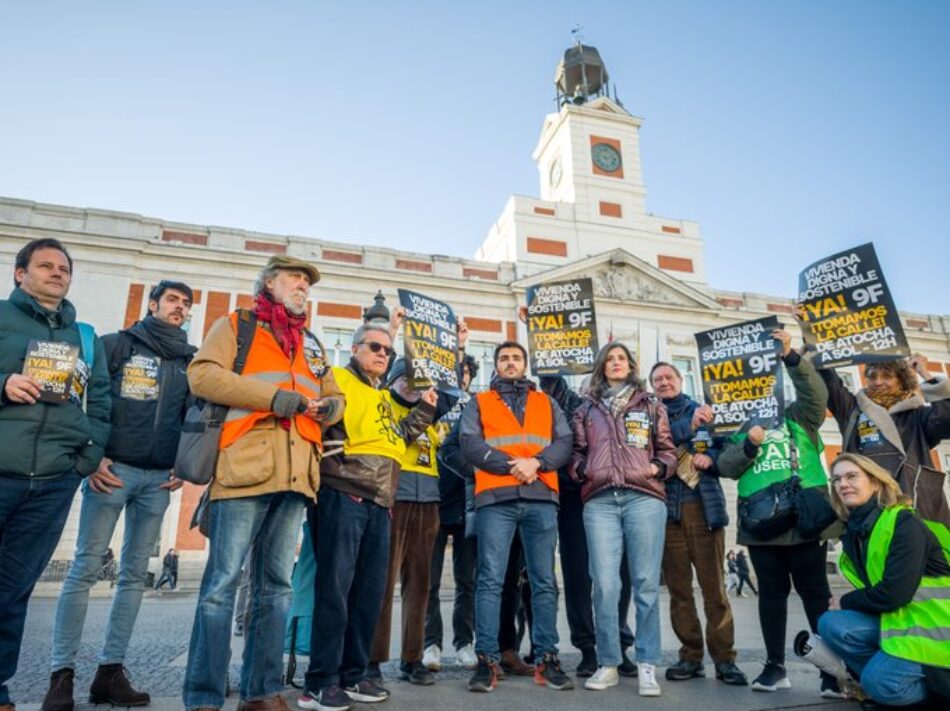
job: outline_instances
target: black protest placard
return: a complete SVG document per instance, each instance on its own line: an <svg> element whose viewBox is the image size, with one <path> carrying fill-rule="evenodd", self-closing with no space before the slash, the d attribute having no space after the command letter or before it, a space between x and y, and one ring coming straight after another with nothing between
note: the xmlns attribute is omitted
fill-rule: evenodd
<svg viewBox="0 0 950 711"><path fill-rule="evenodd" d="M60 403L66 401L72 392L74 375L79 359L79 346L63 342L40 340L29 340L22 373L31 376L40 383L40 402Z"/></svg>
<svg viewBox="0 0 950 711"><path fill-rule="evenodd" d="M768 429L780 427L784 413L784 393L780 360L780 343L770 334L778 325L777 317L772 316L740 323L695 334L699 352L705 400L713 408L714 418L707 428L713 436L728 435L755 425Z"/></svg>
<svg viewBox="0 0 950 711"><path fill-rule="evenodd" d="M539 376L548 375L580 375L592 372L594 360L598 350L598 342L594 307L592 282L589 277L574 280L536 285L527 289L529 349L532 373Z"/></svg>
<svg viewBox="0 0 950 711"><path fill-rule="evenodd" d="M399 302L406 310L404 325L404 338L407 380L411 389L424 390L433 387L446 391L459 390L457 320L453 309L443 302L409 290L398 289Z"/></svg>
<svg viewBox="0 0 950 711"><path fill-rule="evenodd" d="M824 368L894 359L910 355L902 325L872 244L868 243L833 255L809 265L799 274L798 313L806 345L817 353L813 363L819 368Z"/></svg>

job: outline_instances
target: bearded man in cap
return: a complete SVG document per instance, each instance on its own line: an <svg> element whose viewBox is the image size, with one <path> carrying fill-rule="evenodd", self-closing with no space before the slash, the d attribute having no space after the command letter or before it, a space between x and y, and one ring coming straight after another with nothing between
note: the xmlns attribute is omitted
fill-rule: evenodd
<svg viewBox="0 0 950 711"><path fill-rule="evenodd" d="M220 708L225 701L231 625L242 564L249 550L252 594L240 683L239 711L275 711L288 708L281 695L283 636L292 593L291 582L297 539L307 500L313 500L319 488L323 428L342 419L344 400L326 363L322 345L305 327L308 289L319 280L319 271L307 262L287 256L272 257L256 281L254 311L239 311L217 320L210 330L187 372L194 395L230 408L222 427L219 457L210 491L209 557L202 581L191 638L183 697L187 710ZM253 334L241 374L233 372L241 333Z"/></svg>

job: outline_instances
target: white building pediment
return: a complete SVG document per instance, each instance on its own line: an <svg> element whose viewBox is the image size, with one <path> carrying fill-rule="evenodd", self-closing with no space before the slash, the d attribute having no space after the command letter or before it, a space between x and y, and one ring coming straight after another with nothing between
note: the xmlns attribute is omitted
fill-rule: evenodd
<svg viewBox="0 0 950 711"><path fill-rule="evenodd" d="M673 277L622 249L615 249L569 265L534 274L514 282L512 286L515 290L522 291L533 285L567 280L580 277L591 277L593 284L594 296L599 299L613 300L628 303L645 303L718 312L722 308L719 303L699 290Z"/></svg>

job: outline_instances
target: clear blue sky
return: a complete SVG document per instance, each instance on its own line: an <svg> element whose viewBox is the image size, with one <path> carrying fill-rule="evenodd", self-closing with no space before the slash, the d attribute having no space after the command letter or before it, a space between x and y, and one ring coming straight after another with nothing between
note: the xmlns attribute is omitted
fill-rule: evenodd
<svg viewBox="0 0 950 711"><path fill-rule="evenodd" d="M834 251L873 239L900 309L950 314L947 249L950 218L950 2L800 1L445 2L19 2L0 0L0 195L77 206L130 211L176 220L471 257L510 194L538 195L538 173L530 157L545 114L553 109L553 72L576 24L600 51L629 111L645 118L641 141L648 210L666 217L698 220L707 246L707 275L713 287L793 296L799 268Z"/></svg>

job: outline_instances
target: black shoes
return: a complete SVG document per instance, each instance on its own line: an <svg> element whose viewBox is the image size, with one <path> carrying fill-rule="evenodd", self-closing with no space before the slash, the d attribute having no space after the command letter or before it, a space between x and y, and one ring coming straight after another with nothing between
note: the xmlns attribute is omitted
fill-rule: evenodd
<svg viewBox="0 0 950 711"><path fill-rule="evenodd" d="M716 675L716 679L720 680L729 685L742 686L748 686L748 681L746 676L738 666L732 662L721 662L715 664Z"/></svg>
<svg viewBox="0 0 950 711"><path fill-rule="evenodd" d="M534 678L535 683L556 690L569 690L574 688L574 684L568 675L564 673L561 667L560 662L555 654L551 653L545 653L541 661L535 665Z"/></svg>
<svg viewBox="0 0 950 711"><path fill-rule="evenodd" d="M761 674L752 682L752 688L757 691L773 692L778 690L792 688L784 665L777 662L767 661Z"/></svg>
<svg viewBox="0 0 950 711"><path fill-rule="evenodd" d="M577 677L582 678L589 678L597 671L598 663L595 649L591 648L581 649L582 653L582 659L578 664L575 672Z"/></svg>
<svg viewBox="0 0 950 711"><path fill-rule="evenodd" d="M632 661L628 656L625 650L622 650L622 662L618 667L618 672L620 676L629 677L638 677L638 669L637 664Z"/></svg>
<svg viewBox="0 0 950 711"><path fill-rule="evenodd" d="M364 677L364 678L372 681L381 684L383 679L379 663L375 663L369 662Z"/></svg>
<svg viewBox="0 0 950 711"><path fill-rule="evenodd" d="M699 677L705 677L705 671L703 663L684 659L680 659L677 663L667 668L665 674L666 679L672 681L681 681Z"/></svg>
<svg viewBox="0 0 950 711"><path fill-rule="evenodd" d="M408 681L412 684L426 686L434 684L435 680L434 674L422 664L421 660L412 663L402 662L400 665L400 675L401 679Z"/></svg>
<svg viewBox="0 0 950 711"><path fill-rule="evenodd" d="M497 684L497 678L493 661L486 655L479 654L477 657L477 665L474 673L469 682L468 687L470 691L477 692L489 692L493 691Z"/></svg>
<svg viewBox="0 0 950 711"><path fill-rule="evenodd" d="M42 703L41 711L73 711L74 707L73 691L74 669L64 668L51 673L50 685Z"/></svg>
<svg viewBox="0 0 950 711"><path fill-rule="evenodd" d="M99 665L90 689L89 698L90 703L97 704L109 703L114 706L132 707L139 706L145 706L150 704L150 695L145 692L136 691L130 684L127 671L122 664Z"/></svg>

